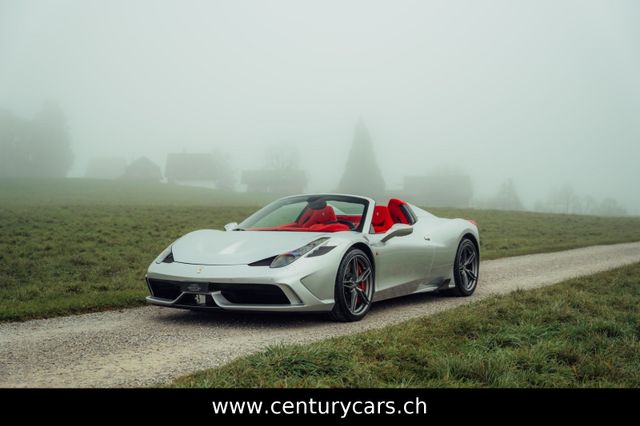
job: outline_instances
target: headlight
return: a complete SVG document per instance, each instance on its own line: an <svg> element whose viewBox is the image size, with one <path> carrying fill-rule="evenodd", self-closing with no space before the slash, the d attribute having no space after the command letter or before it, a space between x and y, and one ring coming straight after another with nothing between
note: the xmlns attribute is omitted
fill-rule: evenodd
<svg viewBox="0 0 640 426"><path fill-rule="evenodd" d="M169 246L156 258L155 263L159 264L164 262L165 263L172 263L173 261L172 248L172 244Z"/></svg>
<svg viewBox="0 0 640 426"><path fill-rule="evenodd" d="M277 256L270 265L271 268L278 268L286 266L308 253L315 248L325 242L330 238L324 237L316 240L304 246L297 249Z"/></svg>

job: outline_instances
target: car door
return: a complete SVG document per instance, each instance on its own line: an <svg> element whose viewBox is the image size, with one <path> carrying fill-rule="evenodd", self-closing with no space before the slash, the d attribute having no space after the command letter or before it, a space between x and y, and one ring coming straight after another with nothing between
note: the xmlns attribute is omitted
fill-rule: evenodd
<svg viewBox="0 0 640 426"><path fill-rule="evenodd" d="M369 234L369 238L375 259L376 275L376 287L375 300L381 300L415 292L420 285L428 284L430 280L430 273L434 255L434 247L426 231L427 221L422 218L412 225L414 231L409 235L392 238L386 242L380 242L385 235L393 230L393 228L383 234Z"/></svg>

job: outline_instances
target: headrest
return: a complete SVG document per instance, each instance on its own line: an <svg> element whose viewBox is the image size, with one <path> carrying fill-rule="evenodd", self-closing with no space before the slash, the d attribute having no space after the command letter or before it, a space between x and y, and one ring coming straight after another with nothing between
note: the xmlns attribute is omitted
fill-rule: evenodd
<svg viewBox="0 0 640 426"><path fill-rule="evenodd" d="M379 206L375 206L373 214L372 223L372 225L376 226L380 226L384 225L386 221L389 216L389 214L388 210L386 206L381 205Z"/></svg>
<svg viewBox="0 0 640 426"><path fill-rule="evenodd" d="M324 209L314 210L308 222L308 224L322 223L333 222L337 220L335 213L333 209L330 205L326 205Z"/></svg>
<svg viewBox="0 0 640 426"><path fill-rule="evenodd" d="M310 198L308 201L308 205L310 209L315 210L320 210L324 209L327 205L326 200L322 198Z"/></svg>

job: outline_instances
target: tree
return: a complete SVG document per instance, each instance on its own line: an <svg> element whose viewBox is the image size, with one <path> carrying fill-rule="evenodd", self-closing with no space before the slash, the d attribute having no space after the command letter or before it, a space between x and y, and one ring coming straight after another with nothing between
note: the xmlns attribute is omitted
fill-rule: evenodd
<svg viewBox="0 0 640 426"><path fill-rule="evenodd" d="M495 197L491 200L490 207L492 208L504 210L524 210L523 204L517 192L512 179L509 179L502 183Z"/></svg>
<svg viewBox="0 0 640 426"><path fill-rule="evenodd" d="M52 102L47 102L33 120L29 137L31 176L52 177L65 177L70 169L73 162L73 152L64 114L60 106Z"/></svg>
<svg viewBox="0 0 640 426"><path fill-rule="evenodd" d="M593 215L597 215L598 213L599 204L594 197L590 196L591 195L588 195L584 196L582 201L583 211L584 214Z"/></svg>
<svg viewBox="0 0 640 426"><path fill-rule="evenodd" d="M360 120L355 128L353 143L347 159L346 167L338 187L338 192L367 195L374 197L380 197L384 196L385 190L385 183L380 169L377 162L370 134L364 123Z"/></svg>
<svg viewBox="0 0 640 426"><path fill-rule="evenodd" d="M299 153L298 148L294 145L284 143L270 146L266 152L266 161L265 168L269 170L295 170L299 169Z"/></svg>
<svg viewBox="0 0 640 426"><path fill-rule="evenodd" d="M563 187L553 190L549 196L548 203L549 211L556 213L571 214L578 214L582 212L582 204L579 197L571 185L564 185Z"/></svg>
<svg viewBox="0 0 640 426"><path fill-rule="evenodd" d="M27 131L27 122L11 114L8 110L0 109L0 176L5 177L14 177L24 175L29 169L29 151L26 143Z"/></svg>
<svg viewBox="0 0 640 426"><path fill-rule="evenodd" d="M247 192L265 192L281 194L291 194L303 191L307 184L307 173L299 167L299 152L296 146L284 143L270 146L266 151L265 164L264 169L256 170L244 170L242 173L242 183L247 185Z"/></svg>
<svg viewBox="0 0 640 426"><path fill-rule="evenodd" d="M64 116L60 107L52 103L47 103L33 120L29 121L15 117L7 111L0 109L0 176L62 177L66 176L73 162L73 154Z"/></svg>
<svg viewBox="0 0 640 426"><path fill-rule="evenodd" d="M627 211L614 198L606 198L599 202L593 197L589 195L580 198L568 184L563 187L552 191L545 202L536 202L535 207L535 211L570 214L584 214L600 216L623 216L627 215Z"/></svg>
<svg viewBox="0 0 640 426"><path fill-rule="evenodd" d="M627 215L627 211L623 207L618 204L617 200L610 198L605 198L600 204L597 210L597 214L601 216L623 216Z"/></svg>

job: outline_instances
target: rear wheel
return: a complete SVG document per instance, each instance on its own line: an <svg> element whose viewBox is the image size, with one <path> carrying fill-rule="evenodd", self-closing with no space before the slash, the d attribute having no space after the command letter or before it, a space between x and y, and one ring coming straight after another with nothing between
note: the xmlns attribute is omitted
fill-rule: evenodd
<svg viewBox="0 0 640 426"><path fill-rule="evenodd" d="M455 286L452 290L452 294L459 296L469 296L473 294L477 286L479 271L479 254L475 244L470 238L465 238L460 242L455 258L453 275L454 273Z"/></svg>
<svg viewBox="0 0 640 426"><path fill-rule="evenodd" d="M356 249L352 249L343 258L338 269L335 285L335 304L330 316L335 320L345 322L357 321L363 318L370 309L374 293L374 268L368 256L362 250Z"/></svg>

